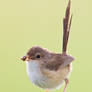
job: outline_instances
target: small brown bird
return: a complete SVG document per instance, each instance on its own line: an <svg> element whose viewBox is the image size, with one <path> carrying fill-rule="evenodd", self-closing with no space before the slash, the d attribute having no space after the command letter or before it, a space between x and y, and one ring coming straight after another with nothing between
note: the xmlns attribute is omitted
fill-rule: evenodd
<svg viewBox="0 0 92 92"><path fill-rule="evenodd" d="M72 19L72 15L70 19L70 0L69 1L66 11L65 18L63 20L63 45L62 54L60 53L61 54L57 53L54 53L46 49L39 46L35 46L30 49L25 56L21 58L24 61L26 61L27 71L27 75L28 73L29 78L33 83L39 87L40 87L47 90L49 89L53 89L56 88L61 87L61 86L64 82L65 80L65 85L64 90L63 92L67 91L66 90L66 86L67 88L69 74L71 73L72 67L72 62L74 59L74 58L66 53L68 40L69 36L70 28Z"/></svg>

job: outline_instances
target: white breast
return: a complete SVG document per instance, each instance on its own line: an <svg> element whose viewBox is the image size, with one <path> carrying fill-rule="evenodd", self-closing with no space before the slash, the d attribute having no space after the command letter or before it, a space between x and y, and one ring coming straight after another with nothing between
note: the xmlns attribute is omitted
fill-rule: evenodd
<svg viewBox="0 0 92 92"><path fill-rule="evenodd" d="M39 64L38 61L31 60L33 61L26 62L27 69L27 73L29 77L29 78L33 83L39 87L46 89L51 89L56 88L61 85L62 85L64 81L62 80L64 80L63 77L64 76L66 76L70 73L66 73L68 72L67 69L63 70L63 69L58 72L52 71L50 71L46 70L46 72L44 71L46 73L50 74L48 76L45 74L44 75L41 71L43 70L40 70Z"/></svg>
<svg viewBox="0 0 92 92"><path fill-rule="evenodd" d="M46 82L47 78L43 75L42 74L39 67L39 64L37 62L39 61L33 61L35 60L28 62L26 62L27 69L27 73L29 77L30 80L36 85L40 87L45 88L46 86Z"/></svg>

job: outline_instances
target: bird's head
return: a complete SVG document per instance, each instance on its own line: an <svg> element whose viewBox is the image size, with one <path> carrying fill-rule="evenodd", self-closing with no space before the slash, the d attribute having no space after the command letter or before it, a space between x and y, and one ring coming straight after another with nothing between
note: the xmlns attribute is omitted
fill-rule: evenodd
<svg viewBox="0 0 92 92"><path fill-rule="evenodd" d="M51 59L51 54L47 49L43 49L43 48L39 46L35 46L31 48L30 48L25 56L22 57L21 60L30 62L30 61L34 60L35 61L39 61L37 62L41 61L44 61L49 59L50 57Z"/></svg>

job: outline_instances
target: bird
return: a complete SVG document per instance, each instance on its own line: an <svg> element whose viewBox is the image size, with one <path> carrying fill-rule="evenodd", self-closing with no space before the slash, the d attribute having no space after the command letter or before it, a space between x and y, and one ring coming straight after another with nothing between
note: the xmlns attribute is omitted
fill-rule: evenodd
<svg viewBox="0 0 92 92"><path fill-rule="evenodd" d="M21 60L25 61L26 65L26 68L28 76L31 81L31 82L37 86L46 90L51 90L56 88L60 88L64 83L65 81L65 86L63 92L66 92L66 89L69 82L69 75L71 74L72 68L72 61L74 61L74 57L68 54L67 53L67 45L69 37L70 30L72 19L72 14L70 18L70 7L71 1L69 0L68 4L66 9L65 16L63 19L63 38L62 53L56 53L49 50L45 48L43 48L40 46L34 46L29 49L26 54L26 55L21 58Z"/></svg>

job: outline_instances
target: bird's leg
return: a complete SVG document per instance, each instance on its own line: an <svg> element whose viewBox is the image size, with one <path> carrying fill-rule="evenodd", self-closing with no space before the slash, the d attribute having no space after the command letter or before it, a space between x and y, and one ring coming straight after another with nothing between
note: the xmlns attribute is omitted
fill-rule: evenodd
<svg viewBox="0 0 92 92"><path fill-rule="evenodd" d="M65 86L63 92L66 92L67 84L68 86L69 80L67 79L65 79Z"/></svg>

